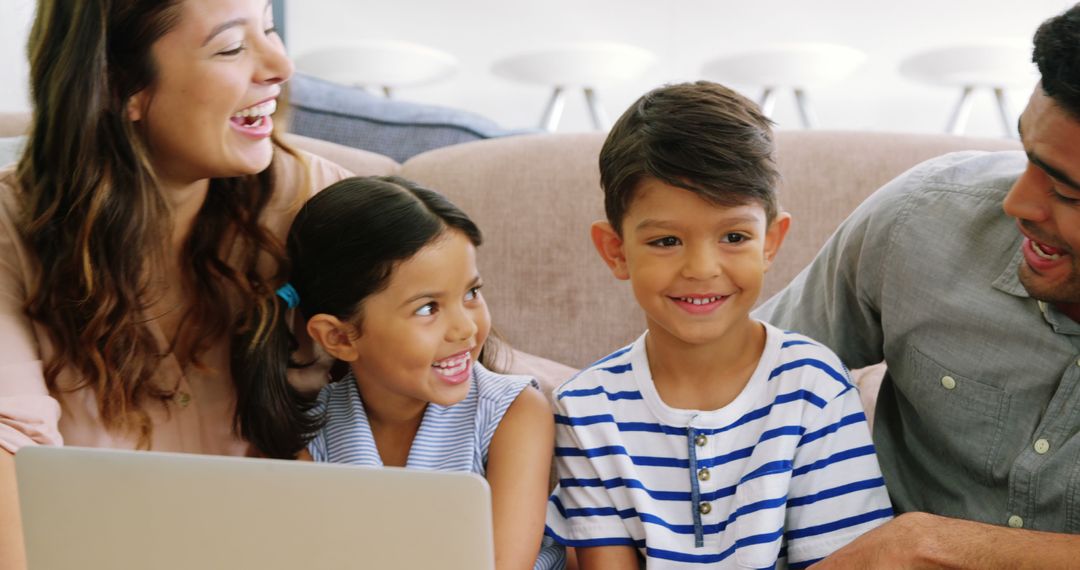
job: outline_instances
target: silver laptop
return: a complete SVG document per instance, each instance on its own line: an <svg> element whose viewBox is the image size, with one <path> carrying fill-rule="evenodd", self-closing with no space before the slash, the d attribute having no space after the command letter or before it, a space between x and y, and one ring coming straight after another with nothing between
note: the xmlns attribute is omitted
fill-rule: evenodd
<svg viewBox="0 0 1080 570"><path fill-rule="evenodd" d="M490 492L486 481L478 475L183 454L52 447L24 447L15 458L29 570L80 569L343 569L347 568L492 570L494 566Z"/></svg>

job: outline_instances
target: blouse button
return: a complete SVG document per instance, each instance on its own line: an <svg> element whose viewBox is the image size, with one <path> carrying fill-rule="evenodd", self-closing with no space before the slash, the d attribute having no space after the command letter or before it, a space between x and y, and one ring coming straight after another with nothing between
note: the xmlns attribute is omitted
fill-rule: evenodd
<svg viewBox="0 0 1080 570"><path fill-rule="evenodd" d="M186 392L182 391L177 393L174 397L176 401L182 408L186 408L189 404L191 400L191 395Z"/></svg>
<svg viewBox="0 0 1080 570"><path fill-rule="evenodd" d="M705 468L701 468L697 473L697 478L701 481L708 481L711 475L709 469Z"/></svg>
<svg viewBox="0 0 1080 570"><path fill-rule="evenodd" d="M956 386L956 381L953 377L949 376L945 376L941 378L941 383L944 388L948 390L953 390Z"/></svg>
<svg viewBox="0 0 1080 570"><path fill-rule="evenodd" d="M699 505L699 513L705 515L709 514L711 511L711 505L707 502L700 502Z"/></svg>
<svg viewBox="0 0 1080 570"><path fill-rule="evenodd" d="M699 434L694 437L694 442L698 447L702 447L706 445L707 441L707 437L703 434Z"/></svg>

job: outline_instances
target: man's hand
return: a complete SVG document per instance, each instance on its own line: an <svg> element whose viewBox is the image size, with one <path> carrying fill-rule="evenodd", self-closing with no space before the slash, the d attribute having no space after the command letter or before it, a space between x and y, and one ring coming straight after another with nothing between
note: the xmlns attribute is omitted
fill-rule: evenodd
<svg viewBox="0 0 1080 570"><path fill-rule="evenodd" d="M863 569L868 568L888 570L898 569L969 568L983 570L1008 569L1080 568L1080 536L1015 529L922 513L906 513L867 533L813 566L812 570Z"/></svg>
<svg viewBox="0 0 1080 570"><path fill-rule="evenodd" d="M907 569L940 568L941 566L926 559L920 552L925 549L933 550L936 539L933 530L937 517L923 513L905 513L883 525L872 530L813 566L812 570L857 569Z"/></svg>

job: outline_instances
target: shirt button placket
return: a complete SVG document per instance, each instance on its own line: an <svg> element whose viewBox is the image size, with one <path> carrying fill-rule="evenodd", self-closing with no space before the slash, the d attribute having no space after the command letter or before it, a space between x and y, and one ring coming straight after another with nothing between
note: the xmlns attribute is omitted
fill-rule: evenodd
<svg viewBox="0 0 1080 570"><path fill-rule="evenodd" d="M704 434L698 433L693 426L693 417L687 430L688 430L688 462L691 493L691 506L694 523L694 535L695 547L700 548L704 545L703 524L701 517L711 512L711 505L706 501L701 500L701 490L699 484L703 472L708 473L708 468L698 468L698 449L703 447L707 442L707 438Z"/></svg>

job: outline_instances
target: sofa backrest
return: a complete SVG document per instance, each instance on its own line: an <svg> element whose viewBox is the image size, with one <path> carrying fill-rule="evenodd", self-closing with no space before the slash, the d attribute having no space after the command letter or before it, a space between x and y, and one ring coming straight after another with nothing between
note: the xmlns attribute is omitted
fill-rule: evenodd
<svg viewBox="0 0 1080 570"><path fill-rule="evenodd" d="M402 165L384 156L324 141L288 134L283 137L288 144L335 161L358 175L400 174L444 193L474 218L486 236L479 260L487 284L485 291L497 328L517 348L580 368L634 339L644 330L644 320L627 284L615 280L594 251L589 238L589 224L604 217L596 160L605 135L560 133L490 139L435 149L415 156ZM807 265L837 226L870 193L905 170L929 158L958 150L1005 150L1021 148L1016 140L967 138L944 135L814 131L782 131L777 134L777 159L782 177L780 188L781 207L793 214L793 226L766 280L761 301L779 290ZM0 113L0 138L24 134L30 117L23 113Z"/></svg>
<svg viewBox="0 0 1080 570"><path fill-rule="evenodd" d="M29 113L21 112L0 112L0 137L14 137L24 135L29 126L30 118Z"/></svg>
<svg viewBox="0 0 1080 570"><path fill-rule="evenodd" d="M604 217L597 161L604 134L564 134L559 133L486 140L437 149L413 157L402 165L401 175L444 193L473 217L486 236L478 255L495 326L516 348L581 368L631 341L644 331L644 319L627 283L615 280L593 249L589 236L589 224ZM1015 140L966 138L943 135L810 131L783 131L777 135L777 158L782 177L780 193L781 207L793 214L792 229L766 280L762 300L777 291L810 262L834 229L863 199L887 181L923 160L960 149L999 150L1020 148Z"/></svg>
<svg viewBox="0 0 1080 570"><path fill-rule="evenodd" d="M372 152L357 149L326 141L289 133L284 133L279 136L283 142L293 147L322 157L338 164L358 176L377 176L396 175L400 173L400 164L388 157Z"/></svg>

